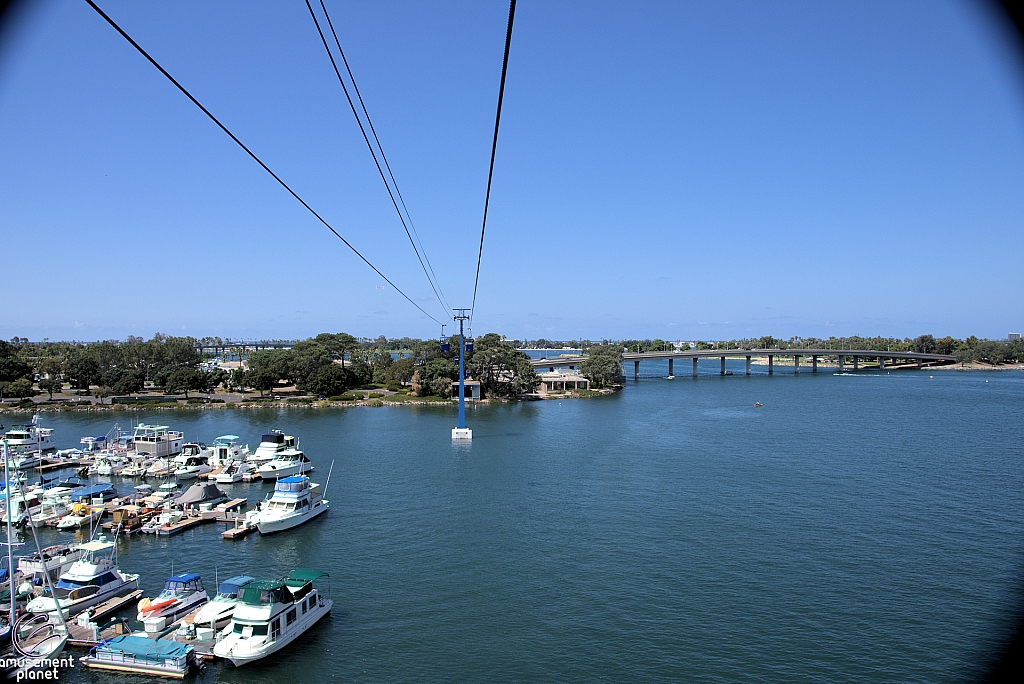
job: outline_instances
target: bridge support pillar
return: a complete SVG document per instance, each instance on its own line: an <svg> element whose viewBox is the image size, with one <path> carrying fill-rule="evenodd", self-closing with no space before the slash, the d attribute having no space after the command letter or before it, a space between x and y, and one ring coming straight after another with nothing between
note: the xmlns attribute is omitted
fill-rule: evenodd
<svg viewBox="0 0 1024 684"><path fill-rule="evenodd" d="M917 359L917 367L919 370L922 369L923 366L922 361L921 359Z"/></svg>
<svg viewBox="0 0 1024 684"><path fill-rule="evenodd" d="M801 357L798 355L794 355L794 374L800 374L800 361Z"/></svg>
<svg viewBox="0 0 1024 684"><path fill-rule="evenodd" d="M859 368L859 357L854 355L853 360L853 367L856 372Z"/></svg>
<svg viewBox="0 0 1024 684"><path fill-rule="evenodd" d="M750 376L751 372L751 356L747 355L749 356L746 356L746 375Z"/></svg>
<svg viewBox="0 0 1024 684"><path fill-rule="evenodd" d="M885 361L884 357L879 357L879 366L880 370L884 370L885 368Z"/></svg>
<svg viewBox="0 0 1024 684"><path fill-rule="evenodd" d="M768 355L768 373L769 375L773 374L773 364L774 356L772 355Z"/></svg>
<svg viewBox="0 0 1024 684"><path fill-rule="evenodd" d="M692 359L692 376L697 379L698 376L698 360L696 357Z"/></svg>
<svg viewBox="0 0 1024 684"><path fill-rule="evenodd" d="M844 372L845 368L845 357L842 355L838 355L838 369L840 373Z"/></svg>
<svg viewBox="0 0 1024 684"><path fill-rule="evenodd" d="M816 355L812 355L812 373L816 373L817 371L817 362L818 356Z"/></svg>
<svg viewBox="0 0 1024 684"><path fill-rule="evenodd" d="M727 357L724 356L720 357L720 375L724 376L726 372L726 358Z"/></svg>
<svg viewBox="0 0 1024 684"><path fill-rule="evenodd" d="M639 373L640 361L636 360L638 361L634 361L634 379L637 380L639 379Z"/></svg>
<svg viewBox="0 0 1024 684"><path fill-rule="evenodd" d="M668 359L668 374L670 377L674 377L673 364L674 366L674 359L669 358L671 359Z"/></svg>

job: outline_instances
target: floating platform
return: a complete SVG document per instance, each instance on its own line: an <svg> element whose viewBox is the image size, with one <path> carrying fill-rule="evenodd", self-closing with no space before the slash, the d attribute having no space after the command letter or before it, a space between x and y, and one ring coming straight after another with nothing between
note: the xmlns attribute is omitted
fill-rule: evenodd
<svg viewBox="0 0 1024 684"><path fill-rule="evenodd" d="M114 597L89 609L91 621L96 623L138 601L143 595L142 590L136 590L124 596ZM69 632L68 646L90 648L100 642L94 639L95 635L91 628L82 626L75 620L69 620L67 624ZM119 622L100 631L100 641L125 633L122 628L122 623Z"/></svg>
<svg viewBox="0 0 1024 684"><path fill-rule="evenodd" d="M174 535L205 523L214 521L214 518L205 518L201 517L187 517L174 524L161 526L156 531L157 535L164 536Z"/></svg>
<svg viewBox="0 0 1024 684"><path fill-rule="evenodd" d="M246 525L237 525L234 527L223 532L221 537L232 540L243 538L257 531L257 527L253 525L244 524Z"/></svg>

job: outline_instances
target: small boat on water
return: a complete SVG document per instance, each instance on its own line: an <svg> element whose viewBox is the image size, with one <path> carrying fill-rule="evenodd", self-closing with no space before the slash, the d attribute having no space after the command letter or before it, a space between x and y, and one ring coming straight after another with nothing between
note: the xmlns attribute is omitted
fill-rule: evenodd
<svg viewBox="0 0 1024 684"><path fill-rule="evenodd" d="M149 466L145 471L144 476L147 477L166 477L172 475L174 471L174 467L169 459L165 458L158 458L153 460Z"/></svg>
<svg viewBox="0 0 1024 684"><path fill-rule="evenodd" d="M209 449L209 465L215 468L222 468L237 460L245 460L249 455L248 448L239 445L240 436L234 435L224 435L215 439L212 446Z"/></svg>
<svg viewBox="0 0 1024 684"><path fill-rule="evenodd" d="M229 625L213 649L213 654L239 666L261 659L283 648L303 634L330 611L333 604L332 600L321 595L314 583L328 574L310 569L297 569L285 580L255 581L242 588L242 599L235 608Z"/></svg>
<svg viewBox="0 0 1024 684"><path fill-rule="evenodd" d="M76 561L80 559L85 552L80 546L64 544L43 548L40 552L20 557L18 561L18 570L25 575L34 578L42 578L44 573L49 573L50 577L55 580Z"/></svg>
<svg viewBox="0 0 1024 684"><path fill-rule="evenodd" d="M183 573L170 577L165 583L164 589L154 599L144 598L138 602L138 621L143 623L145 631L152 633L158 632L208 601L209 597L203 586L200 575L195 573Z"/></svg>
<svg viewBox="0 0 1024 684"><path fill-rule="evenodd" d="M194 479L204 472L209 472L214 469L208 465L206 456L190 456L182 463L178 467L173 473L178 480Z"/></svg>
<svg viewBox="0 0 1024 684"><path fill-rule="evenodd" d="M167 640L149 638L138 634L129 634L113 637L92 648L88 655L79 658L79 662L88 668L129 673L183 678L197 665L194 647L189 645Z"/></svg>
<svg viewBox="0 0 1024 684"><path fill-rule="evenodd" d="M31 613L54 613L59 608L73 616L112 597L126 594L137 588L139 575L123 573L118 568L115 543L108 541L93 541L77 546L83 552L81 557L62 573L54 589L56 596L40 596L29 602L26 608Z"/></svg>
<svg viewBox="0 0 1024 684"><path fill-rule="evenodd" d="M253 468L248 462L241 460L235 460L220 473L215 476L215 482L218 484L230 484L242 481L246 474L252 472Z"/></svg>
<svg viewBox="0 0 1024 684"><path fill-rule="evenodd" d="M103 525L104 529L109 529L113 532L128 535L140 531L145 524L151 519L153 513L146 513L144 508L137 505L129 504L117 507L112 513L112 521Z"/></svg>
<svg viewBox="0 0 1024 684"><path fill-rule="evenodd" d="M185 515L183 511L175 509L163 511L141 526L139 531L146 534L158 534L160 529L164 527L168 527L181 521Z"/></svg>
<svg viewBox="0 0 1024 684"><path fill-rule="evenodd" d="M98 483L91 486L77 489L69 496L72 503L83 502L91 503L94 500L105 502L110 501L117 497L117 490L109 483Z"/></svg>
<svg viewBox="0 0 1024 684"><path fill-rule="evenodd" d="M28 466L17 466L19 456L23 458L28 457L30 452L34 454L51 452L56 450L52 437L53 430L49 428L43 428L39 426L39 415L35 414L31 422L21 427L10 430L4 435L10 450L11 466L16 468L23 467L35 467L39 462L38 456L34 456L36 462Z"/></svg>
<svg viewBox="0 0 1024 684"><path fill-rule="evenodd" d="M241 591L255 579L248 576L236 576L225 581L220 584L217 595L200 609L193 618L192 624L198 627L209 626L216 630L224 626L230 619L241 597Z"/></svg>
<svg viewBox="0 0 1024 684"><path fill-rule="evenodd" d="M257 510L248 514L247 521L249 525L255 525L261 534L268 534L285 530L304 524L329 510L329 502L323 498L319 491L319 484L312 484L308 477L300 475L284 478L277 481L274 492L270 498L261 502Z"/></svg>

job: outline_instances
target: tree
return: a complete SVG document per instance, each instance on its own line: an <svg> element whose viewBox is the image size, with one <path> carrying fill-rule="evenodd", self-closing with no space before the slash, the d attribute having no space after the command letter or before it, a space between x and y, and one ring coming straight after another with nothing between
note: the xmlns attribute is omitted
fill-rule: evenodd
<svg viewBox="0 0 1024 684"><path fill-rule="evenodd" d="M169 375L165 388L167 392L172 394L183 393L187 401L189 391L201 391L206 388L207 380L202 373L192 368L179 368Z"/></svg>
<svg viewBox="0 0 1024 684"><path fill-rule="evenodd" d="M415 364L412 357L405 357L394 362L385 372L385 382L390 383L400 384L411 381L415 371Z"/></svg>
<svg viewBox="0 0 1024 684"><path fill-rule="evenodd" d="M110 386L115 394L121 394L132 395L130 394L141 392L144 386L144 375L142 371L133 369L121 373L119 378Z"/></svg>
<svg viewBox="0 0 1024 684"><path fill-rule="evenodd" d="M272 371L266 368L258 368L254 370L247 371L245 376L247 385L259 391L262 399L264 392L272 390L276 385L279 379L277 375Z"/></svg>
<svg viewBox="0 0 1024 684"><path fill-rule="evenodd" d="M21 378L30 377L32 374L32 369L30 365L21 359L14 356L9 356L5 357L0 357L0 381L5 381L12 382Z"/></svg>
<svg viewBox="0 0 1024 684"><path fill-rule="evenodd" d="M47 357L39 364L40 374L44 377L38 382L40 389L48 392L50 401L52 400L54 391L60 392L63 387L62 373L63 369L63 359L59 357Z"/></svg>
<svg viewBox="0 0 1024 684"><path fill-rule="evenodd" d="M314 370L305 381L306 391L315 395L328 397L342 394L345 390L350 377L352 373L334 362Z"/></svg>
<svg viewBox="0 0 1024 684"><path fill-rule="evenodd" d="M288 365L289 377L299 389L306 389L305 383L307 378L314 372L322 367L333 364L332 356L324 346L318 342L307 340L295 344L290 351Z"/></svg>
<svg viewBox="0 0 1024 684"><path fill-rule="evenodd" d="M91 385L100 383L101 378L101 371L100 366L95 356L83 350L74 355L66 364L66 373L71 384L80 390L87 390Z"/></svg>
<svg viewBox="0 0 1024 684"><path fill-rule="evenodd" d="M513 397L533 391L541 380L534 370L528 356L524 353L504 343L496 333L489 333L475 340L475 350L467 364L474 378L481 382L481 386L485 393L496 396Z"/></svg>
<svg viewBox="0 0 1024 684"><path fill-rule="evenodd" d="M244 391L248 387L250 386L249 381L248 374L243 368L239 367L232 370L230 374L228 382L231 388Z"/></svg>
<svg viewBox="0 0 1024 684"><path fill-rule="evenodd" d="M914 351L920 353L934 353L936 348L934 337L930 334L922 335L914 339Z"/></svg>
<svg viewBox="0 0 1024 684"><path fill-rule="evenodd" d="M580 364L580 371L593 385L599 388L620 383L623 377L622 366L622 355L621 348L616 345L599 345L591 348L587 357Z"/></svg>
<svg viewBox="0 0 1024 684"><path fill-rule="evenodd" d="M27 378L22 377L10 382L7 387L6 393L8 396L24 398L33 396L35 392L33 388L33 383Z"/></svg>
<svg viewBox="0 0 1024 684"><path fill-rule="evenodd" d="M38 384L41 390L48 392L49 398L52 401L54 391L60 392L63 387L63 384L60 378L56 376L47 376L40 380Z"/></svg>

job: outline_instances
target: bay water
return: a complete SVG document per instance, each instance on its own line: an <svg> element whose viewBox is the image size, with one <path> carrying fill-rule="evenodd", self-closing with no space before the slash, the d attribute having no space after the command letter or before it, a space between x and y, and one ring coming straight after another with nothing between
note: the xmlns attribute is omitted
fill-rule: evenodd
<svg viewBox="0 0 1024 684"><path fill-rule="evenodd" d="M1024 372L901 371L837 376L829 372L743 375L743 362L728 362L735 376L719 377L716 362L701 363L702 377L665 380L666 367L644 363L645 376L611 397L484 405L467 410L472 444L451 443L456 408L431 406L196 410L46 414L60 449L129 421L165 424L207 444L220 434L238 434L253 448L272 427L296 436L316 467L313 480L324 483L333 460L329 515L281 535L222 541L222 525L206 525L170 538L139 535L119 542L122 570L139 573L147 595L154 595L171 572L198 571L212 592L216 576L279 577L300 566L328 571L333 614L280 653L242 669L215 663L194 678L203 682L453 681L938 682L969 680L1001 644L1019 603L1024 556ZM62 677L73 682L134 682L137 677L73 670ZM257 501L272 490L271 484L226 484L227 493ZM51 543L76 538L47 528L41 541ZM123 492L134 483L113 478Z"/></svg>

